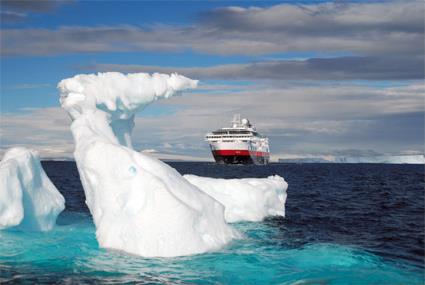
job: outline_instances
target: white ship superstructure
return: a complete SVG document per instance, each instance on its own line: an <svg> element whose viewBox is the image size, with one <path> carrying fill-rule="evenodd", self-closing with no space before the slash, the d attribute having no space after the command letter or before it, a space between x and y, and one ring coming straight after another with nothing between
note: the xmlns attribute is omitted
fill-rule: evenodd
<svg viewBox="0 0 425 285"><path fill-rule="evenodd" d="M206 139L210 145L211 150L216 162L218 163L235 164L248 164L252 163L259 164L268 164L270 154L268 138L260 135L247 119L240 119L240 115L235 115L235 116L232 122L232 127L226 128L222 128L207 134Z"/></svg>

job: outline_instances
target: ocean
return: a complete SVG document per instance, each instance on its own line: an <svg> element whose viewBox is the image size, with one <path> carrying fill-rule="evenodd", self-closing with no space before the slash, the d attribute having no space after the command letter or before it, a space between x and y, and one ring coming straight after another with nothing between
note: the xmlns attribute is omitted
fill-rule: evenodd
<svg viewBox="0 0 425 285"><path fill-rule="evenodd" d="M181 173L224 178L266 177L275 174L281 175L289 183L285 217L271 217L259 223L244 222L233 224L245 236L216 252L176 258L145 258L99 248L90 214L84 202L85 199L75 162L44 161L43 166L47 174L66 200L66 210L59 216L54 230L47 233L8 231L0 231L0 284L271 284L424 284L424 216L425 208L424 185L424 165L344 164L270 164L266 166L217 165L213 163L187 162L167 162Z"/></svg>

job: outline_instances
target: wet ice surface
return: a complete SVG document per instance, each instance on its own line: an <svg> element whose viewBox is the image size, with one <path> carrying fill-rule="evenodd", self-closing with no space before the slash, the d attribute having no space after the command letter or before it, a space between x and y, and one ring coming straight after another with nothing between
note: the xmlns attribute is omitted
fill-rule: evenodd
<svg viewBox="0 0 425 285"><path fill-rule="evenodd" d="M266 167L248 166L222 166L205 163L170 163L182 173L225 178L263 177L274 174L282 175L289 184L285 218L271 218L261 222L233 224L246 236L217 252L184 257L147 259L99 248L94 234L95 230L84 202L84 196L74 162L46 162L42 165L51 179L66 198L67 208L59 217L57 226L51 233L27 233L6 231L0 232L0 274L2 282L30 281L38 283L65 282L91 283L98 282L107 283L210 284L300 284L423 284L423 257L424 167L417 165L368 165L272 164Z"/></svg>

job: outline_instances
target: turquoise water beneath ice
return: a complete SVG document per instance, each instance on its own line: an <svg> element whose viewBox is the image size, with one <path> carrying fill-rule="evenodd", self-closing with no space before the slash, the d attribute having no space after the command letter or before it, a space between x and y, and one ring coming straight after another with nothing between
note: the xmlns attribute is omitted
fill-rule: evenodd
<svg viewBox="0 0 425 285"><path fill-rule="evenodd" d="M0 284L215 284L321 284L344 284L409 285L424 284L424 228L425 194L424 165L415 165L270 164L266 166L226 166L207 163L175 162L171 165L183 174L188 173L204 176L229 178L264 177L274 174L282 175L289 184L285 218L271 218L259 223L244 223L234 224L244 235L243 239L236 241L217 252L185 257L148 259L98 248L92 219L84 202L85 198L75 162L43 162L43 166L52 181L66 198L66 210L59 216L55 230L45 233L8 231L0 231Z"/></svg>
<svg viewBox="0 0 425 285"><path fill-rule="evenodd" d="M283 222L279 219L269 219L260 223L240 223L234 225L246 236L217 252L186 257L149 259L98 248L95 236L95 228L88 213L66 212L61 215L56 228L51 232L46 233L5 231L0 231L0 283L26 282L40 284L53 282L83 284L87 283L152 284L424 284L424 279L421 270L404 262L399 263L379 257L364 250L331 243L313 243L298 247L283 246L281 242L282 236L275 224Z"/></svg>

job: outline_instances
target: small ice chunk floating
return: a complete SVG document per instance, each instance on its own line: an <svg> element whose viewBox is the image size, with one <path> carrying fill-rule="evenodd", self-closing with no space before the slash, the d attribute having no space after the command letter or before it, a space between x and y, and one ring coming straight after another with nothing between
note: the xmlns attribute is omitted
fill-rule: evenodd
<svg viewBox="0 0 425 285"><path fill-rule="evenodd" d="M196 176L197 175L184 175L183 177L209 195L224 205L225 209L225 218L227 222L253 221L254 222L263 220L266 216L285 216L285 210L284 206L286 201L287 196L286 192L288 185L283 178L277 175L266 178L225 179L220 179Z"/></svg>
<svg viewBox="0 0 425 285"><path fill-rule="evenodd" d="M0 163L0 229L4 229L14 227L19 230L46 231L50 230L54 227L57 217L64 209L65 200L47 176L41 165L39 157L35 151L21 147L8 149Z"/></svg>
<svg viewBox="0 0 425 285"><path fill-rule="evenodd" d="M58 85L61 96L60 101L62 106L72 118L71 130L75 141L75 158L84 190L88 207L93 217L98 242L101 247L119 250L147 257L166 257L187 255L201 253L218 249L241 235L225 221L224 206L220 202L191 183L168 165L155 158L133 150L130 136L133 128L135 113L157 99L167 98L181 91L197 87L197 81L177 74L124 74L112 72L81 75L62 80Z"/></svg>

